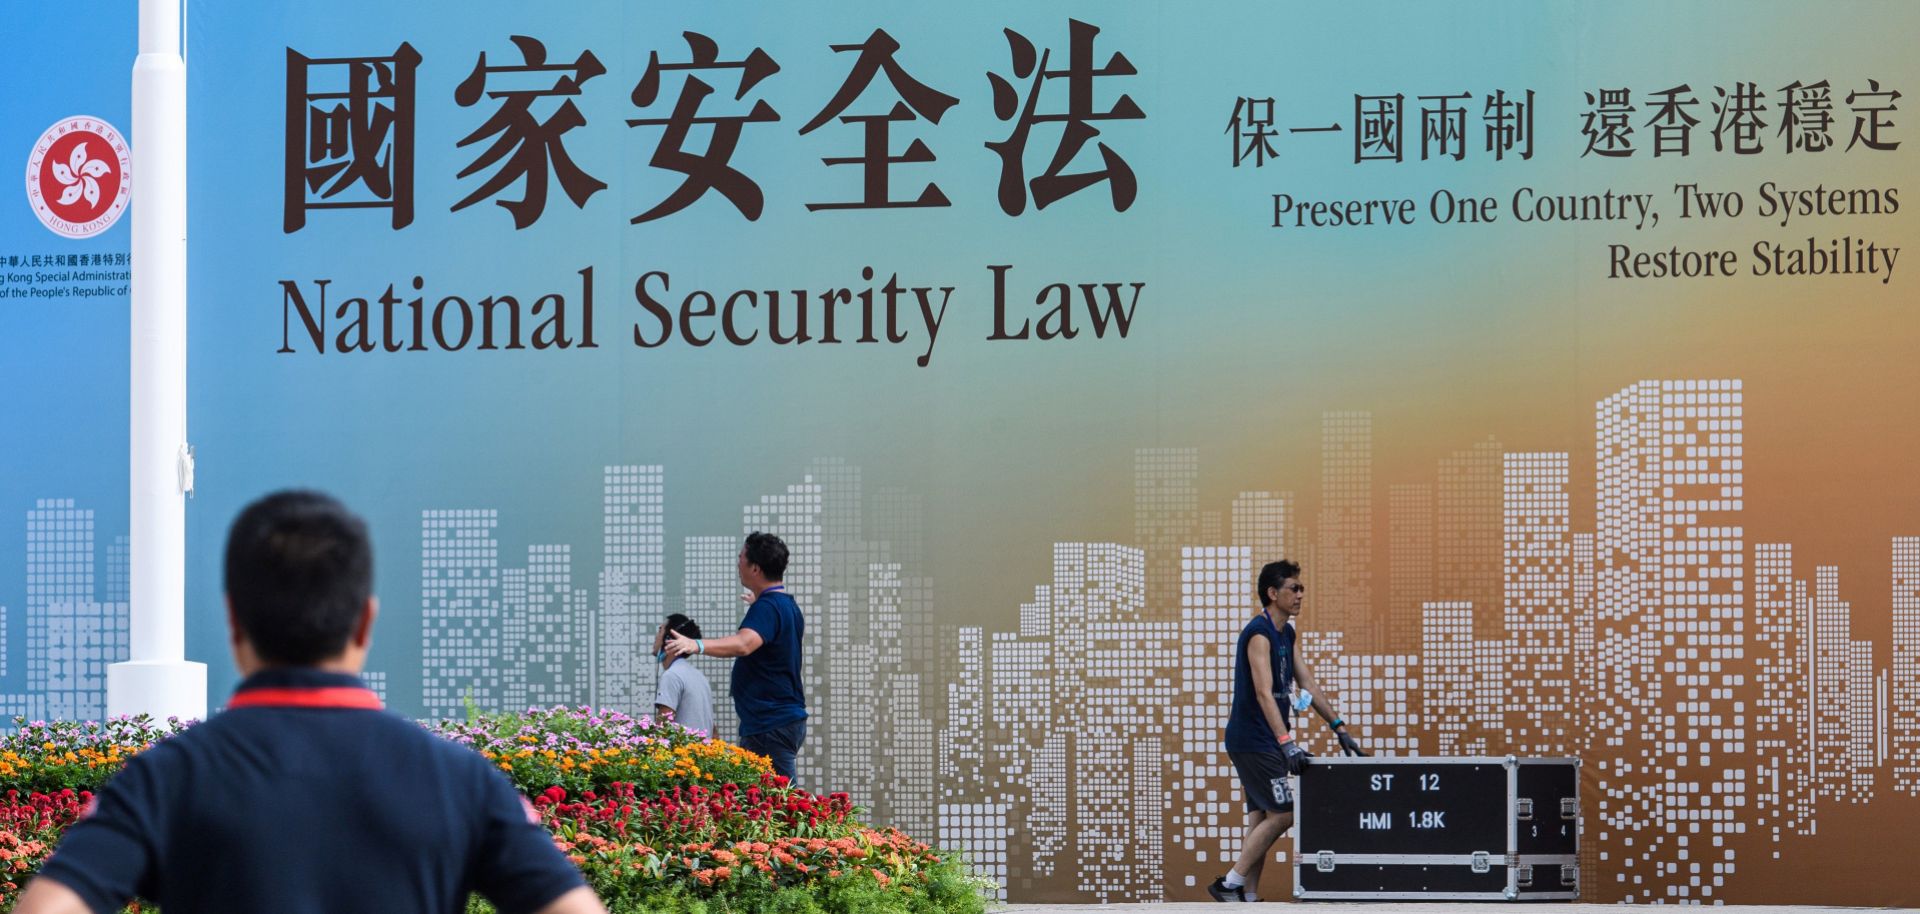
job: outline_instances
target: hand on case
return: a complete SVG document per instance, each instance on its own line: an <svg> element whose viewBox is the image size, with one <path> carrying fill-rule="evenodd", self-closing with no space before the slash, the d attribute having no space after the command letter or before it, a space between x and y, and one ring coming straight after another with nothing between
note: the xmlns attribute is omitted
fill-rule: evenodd
<svg viewBox="0 0 1920 914"><path fill-rule="evenodd" d="M1281 753L1283 761L1289 774L1298 775L1312 756L1294 740L1290 740L1281 745Z"/></svg>

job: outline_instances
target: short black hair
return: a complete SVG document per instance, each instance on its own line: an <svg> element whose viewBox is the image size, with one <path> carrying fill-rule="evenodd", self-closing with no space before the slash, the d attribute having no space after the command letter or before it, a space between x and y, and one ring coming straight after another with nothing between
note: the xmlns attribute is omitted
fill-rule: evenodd
<svg viewBox="0 0 1920 914"><path fill-rule="evenodd" d="M230 529L225 556L224 584L236 623L262 660L275 665L312 665L343 652L372 592L372 551L365 522L332 497L313 491L280 491L264 497L243 508Z"/></svg>
<svg viewBox="0 0 1920 914"><path fill-rule="evenodd" d="M756 531L749 534L744 543L743 552L748 563L758 566L769 581L782 581L789 559L789 551L785 543L775 534Z"/></svg>
<svg viewBox="0 0 1920 914"><path fill-rule="evenodd" d="M666 631L694 639L702 639L703 635L698 624L682 613L674 613L667 616L665 622Z"/></svg>
<svg viewBox="0 0 1920 914"><path fill-rule="evenodd" d="M1271 601L1267 594L1269 589L1279 587L1287 578L1297 578L1302 570L1298 564L1289 560L1281 560L1269 563L1262 567L1257 579L1257 594L1263 608L1270 605Z"/></svg>

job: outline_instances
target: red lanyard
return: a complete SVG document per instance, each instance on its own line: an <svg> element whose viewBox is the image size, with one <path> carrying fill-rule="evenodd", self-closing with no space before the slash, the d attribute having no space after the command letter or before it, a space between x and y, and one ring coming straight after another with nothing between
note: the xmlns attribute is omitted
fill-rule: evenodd
<svg viewBox="0 0 1920 914"><path fill-rule="evenodd" d="M315 688L257 688L236 693L228 703L226 708L260 707L340 708L382 710L384 706L375 693L368 689L357 687L342 686Z"/></svg>

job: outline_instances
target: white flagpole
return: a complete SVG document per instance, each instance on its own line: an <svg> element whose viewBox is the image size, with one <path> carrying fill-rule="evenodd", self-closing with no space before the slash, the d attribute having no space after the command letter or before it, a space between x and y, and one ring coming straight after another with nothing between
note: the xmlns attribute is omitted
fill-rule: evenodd
<svg viewBox="0 0 1920 914"><path fill-rule="evenodd" d="M191 487L192 463L186 444L186 68L180 52L181 0L139 0L139 53L132 71L132 230L130 493L130 597L129 660L109 666L107 705L109 715L148 714L156 717L204 718L207 704L205 664L185 661L185 495Z"/></svg>

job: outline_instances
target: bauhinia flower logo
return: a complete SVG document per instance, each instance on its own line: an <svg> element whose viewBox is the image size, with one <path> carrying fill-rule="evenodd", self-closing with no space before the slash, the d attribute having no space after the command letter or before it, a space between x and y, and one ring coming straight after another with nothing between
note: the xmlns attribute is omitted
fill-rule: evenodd
<svg viewBox="0 0 1920 914"><path fill-rule="evenodd" d="M63 187L59 199L60 205L67 206L84 197L90 207L97 206L101 194L98 180L109 174L111 170L106 161L89 157L88 143L84 140L75 145L66 163L56 162L51 166L54 177Z"/></svg>
<svg viewBox="0 0 1920 914"><path fill-rule="evenodd" d="M130 196L131 153L124 138L109 124L95 117L77 116L62 119L46 130L32 147L27 165L26 180L28 201L43 224L56 233L69 238L85 238L99 233L114 225L125 210Z"/></svg>

